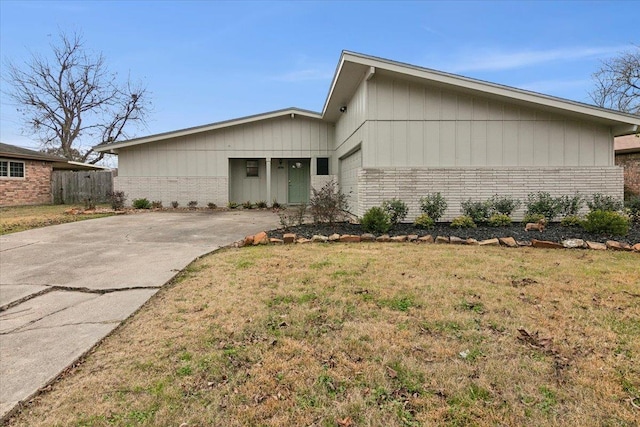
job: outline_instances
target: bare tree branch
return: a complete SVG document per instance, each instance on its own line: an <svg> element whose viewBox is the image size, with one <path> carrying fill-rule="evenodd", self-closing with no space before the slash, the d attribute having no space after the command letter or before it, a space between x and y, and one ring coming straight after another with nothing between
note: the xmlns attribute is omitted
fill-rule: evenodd
<svg viewBox="0 0 640 427"><path fill-rule="evenodd" d="M37 136L46 152L57 154L71 160L94 163L102 159L105 154L92 152L91 146L105 142L113 142L128 137L125 130L133 126L146 125L145 119L150 109L149 94L145 86L132 84L130 78L123 82L118 80L117 75L108 70L104 56L88 54L84 47L82 37L78 34L68 35L61 32L58 44L51 44L51 58L36 55L20 66L9 62L5 79L11 88L6 94L12 99L22 116L25 133Z"/></svg>
<svg viewBox="0 0 640 427"><path fill-rule="evenodd" d="M619 56L603 61L600 69L593 74L593 78L596 86L590 94L593 101L599 106L613 109L638 115L640 115L640 46L634 46L634 49L623 53Z"/></svg>

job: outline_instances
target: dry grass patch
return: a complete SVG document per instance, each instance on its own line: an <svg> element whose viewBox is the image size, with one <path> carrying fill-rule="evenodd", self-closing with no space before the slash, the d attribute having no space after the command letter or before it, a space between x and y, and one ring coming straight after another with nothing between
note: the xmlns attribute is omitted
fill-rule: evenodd
<svg viewBox="0 0 640 427"><path fill-rule="evenodd" d="M511 425L637 425L640 388L640 274L638 254L628 253L487 248L428 245L359 244L347 245L256 247L224 250L193 263L175 284L161 291L134 317L99 346L87 360L15 418L10 425L49 426L121 425L256 426L311 425L326 426Z"/></svg>
<svg viewBox="0 0 640 427"><path fill-rule="evenodd" d="M82 220L97 218L114 215L110 213L102 213L75 215L65 214L65 211L75 207L81 210L81 206L65 205L38 205L36 206L0 207L0 235L23 231L30 229ZM108 205L96 205L102 208L106 208L111 207Z"/></svg>

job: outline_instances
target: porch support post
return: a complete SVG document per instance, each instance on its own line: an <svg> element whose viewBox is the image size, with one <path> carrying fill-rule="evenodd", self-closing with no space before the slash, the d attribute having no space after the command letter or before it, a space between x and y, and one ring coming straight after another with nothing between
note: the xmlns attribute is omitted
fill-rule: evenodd
<svg viewBox="0 0 640 427"><path fill-rule="evenodd" d="M266 193L267 197L266 201L268 204L272 202L271 193L271 158L269 157L267 158L266 159Z"/></svg>

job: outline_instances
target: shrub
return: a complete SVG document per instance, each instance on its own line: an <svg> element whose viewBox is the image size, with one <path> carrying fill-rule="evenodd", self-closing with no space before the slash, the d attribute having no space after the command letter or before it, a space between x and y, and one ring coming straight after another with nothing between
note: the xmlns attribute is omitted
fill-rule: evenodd
<svg viewBox="0 0 640 427"><path fill-rule="evenodd" d="M196 201L189 201L187 204L188 208L191 209L196 209L198 202Z"/></svg>
<svg viewBox="0 0 640 427"><path fill-rule="evenodd" d="M281 209L282 207L282 205L278 202L277 201L275 198L272 203L272 208L275 209Z"/></svg>
<svg viewBox="0 0 640 427"><path fill-rule="evenodd" d="M560 222L561 225L567 227L573 227L582 225L583 220L578 216L576 215L568 215L564 217L563 217L561 221Z"/></svg>
<svg viewBox="0 0 640 427"><path fill-rule="evenodd" d="M253 208L253 204L249 201L245 201L242 205L243 208L246 209L251 209Z"/></svg>
<svg viewBox="0 0 640 427"><path fill-rule="evenodd" d="M511 216L512 214L522 203L519 199L515 199L509 196L504 196L494 195L489 201L490 207L493 213L503 214L504 215Z"/></svg>
<svg viewBox="0 0 640 427"><path fill-rule="evenodd" d="M256 207L260 209L268 208L267 207L267 202L263 200L256 202Z"/></svg>
<svg viewBox="0 0 640 427"><path fill-rule="evenodd" d="M239 206L238 203L237 203L233 201L229 201L227 205L228 208L231 209L235 209Z"/></svg>
<svg viewBox="0 0 640 427"><path fill-rule="evenodd" d="M613 211L595 210L587 214L586 218L582 225L585 230L592 233L623 236L627 234L629 229L629 220L624 215Z"/></svg>
<svg viewBox="0 0 640 427"><path fill-rule="evenodd" d="M404 202L399 199L393 198L395 199L387 200L383 201L382 206L383 210L389 215L390 219L392 225L396 225L401 222L405 219L408 213L408 207Z"/></svg>
<svg viewBox="0 0 640 427"><path fill-rule="evenodd" d="M390 229L392 224L390 216L383 208L379 207L372 207L365 213L361 220L361 225L364 230L371 233L386 233Z"/></svg>
<svg viewBox="0 0 640 427"><path fill-rule="evenodd" d="M576 216L579 212L584 203L584 199L578 192L573 196L563 195L557 199L558 207L558 211L560 215L564 217L569 216Z"/></svg>
<svg viewBox="0 0 640 427"><path fill-rule="evenodd" d="M179 202L177 201L172 201L171 204L174 209L179 207Z"/></svg>
<svg viewBox="0 0 640 427"><path fill-rule="evenodd" d="M465 215L454 218L451 223L451 227L456 228L475 228L476 226L475 222L472 220L474 219L469 216Z"/></svg>
<svg viewBox="0 0 640 427"><path fill-rule="evenodd" d="M303 224L305 218L307 206L306 204L300 204L289 210L280 211L278 214L282 227L286 229L292 226L298 226Z"/></svg>
<svg viewBox="0 0 640 427"><path fill-rule="evenodd" d="M312 189L312 196L310 200L310 207L311 213L315 222L326 222L331 224L335 222L348 208L347 196L338 189L335 180L329 180L320 190Z"/></svg>
<svg viewBox="0 0 640 427"><path fill-rule="evenodd" d="M471 199L461 202L462 212L464 215L472 218L475 223L484 223L488 222L491 212L491 206L489 202L485 201L473 201Z"/></svg>
<svg viewBox="0 0 640 427"><path fill-rule="evenodd" d="M545 218L546 217L542 214L534 213L526 213L522 221L524 223L536 223Z"/></svg>
<svg viewBox="0 0 640 427"><path fill-rule="evenodd" d="M94 210L96 207L95 203L91 197L84 199L84 204L85 210Z"/></svg>
<svg viewBox="0 0 640 427"><path fill-rule="evenodd" d="M526 205L526 214L536 214L543 215L546 219L550 221L557 216L560 210L558 199L554 198L547 192L528 193Z"/></svg>
<svg viewBox="0 0 640 427"><path fill-rule="evenodd" d="M151 203L148 199L144 198L140 198L142 199L134 199L132 202L132 206L136 209L150 209L151 207Z"/></svg>
<svg viewBox="0 0 640 427"><path fill-rule="evenodd" d="M489 225L496 227L503 226L508 226L511 224L512 220L510 216L506 214L498 213L494 213L489 219L488 221Z"/></svg>
<svg viewBox="0 0 640 427"><path fill-rule="evenodd" d="M640 196L636 196L628 199L625 203L625 208L630 218L634 222L640 222Z"/></svg>
<svg viewBox="0 0 640 427"><path fill-rule="evenodd" d="M163 208L163 204L162 201L152 201L151 203L151 207L155 209L161 209Z"/></svg>
<svg viewBox="0 0 640 427"><path fill-rule="evenodd" d="M124 191L112 191L107 193L107 196L110 202L112 209L119 211L123 209L126 201L127 197Z"/></svg>
<svg viewBox="0 0 640 427"><path fill-rule="evenodd" d="M217 207L216 203L211 202L210 201L207 205L208 208L213 210L217 208Z"/></svg>
<svg viewBox="0 0 640 427"><path fill-rule="evenodd" d="M614 212L618 211L622 211L624 206L622 201L615 198L611 196L600 194L602 193L597 193L592 196L592 199L587 201L587 205L590 211L594 211L598 210L603 211L610 211Z"/></svg>
<svg viewBox="0 0 640 427"><path fill-rule="evenodd" d="M435 223L435 222L429 215L425 214L422 214L416 218L414 224L417 228L424 229L428 229L433 227Z"/></svg>
<svg viewBox="0 0 640 427"><path fill-rule="evenodd" d="M446 210L447 206L446 200L444 198L439 192L428 194L420 199L420 205L421 211L430 217L434 222L439 220L442 216Z"/></svg>

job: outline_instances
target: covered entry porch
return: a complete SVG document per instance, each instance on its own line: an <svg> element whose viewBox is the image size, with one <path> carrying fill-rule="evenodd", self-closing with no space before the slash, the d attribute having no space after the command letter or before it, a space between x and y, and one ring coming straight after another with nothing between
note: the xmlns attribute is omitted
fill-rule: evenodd
<svg viewBox="0 0 640 427"><path fill-rule="evenodd" d="M281 204L295 204L308 203L310 194L311 170L311 158L230 158L229 163L229 201L237 203L264 201L270 205L275 201Z"/></svg>

